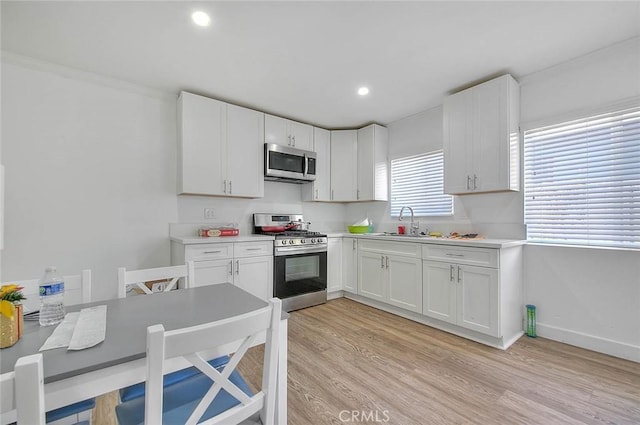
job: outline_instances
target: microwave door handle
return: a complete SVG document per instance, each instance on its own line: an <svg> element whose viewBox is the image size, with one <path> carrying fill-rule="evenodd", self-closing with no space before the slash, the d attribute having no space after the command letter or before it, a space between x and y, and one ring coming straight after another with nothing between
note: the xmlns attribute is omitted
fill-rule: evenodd
<svg viewBox="0 0 640 425"><path fill-rule="evenodd" d="M303 155L304 159L304 176L306 177L308 174L309 163L309 159L307 155L305 154Z"/></svg>

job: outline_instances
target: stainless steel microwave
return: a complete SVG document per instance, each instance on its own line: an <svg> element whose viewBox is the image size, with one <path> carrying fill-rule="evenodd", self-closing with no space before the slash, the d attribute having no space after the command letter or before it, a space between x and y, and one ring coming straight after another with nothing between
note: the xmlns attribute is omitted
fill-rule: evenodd
<svg viewBox="0 0 640 425"><path fill-rule="evenodd" d="M283 181L293 183L303 183L315 180L316 176L316 160L317 156L315 152L308 151L279 145L275 144L265 143L265 180Z"/></svg>

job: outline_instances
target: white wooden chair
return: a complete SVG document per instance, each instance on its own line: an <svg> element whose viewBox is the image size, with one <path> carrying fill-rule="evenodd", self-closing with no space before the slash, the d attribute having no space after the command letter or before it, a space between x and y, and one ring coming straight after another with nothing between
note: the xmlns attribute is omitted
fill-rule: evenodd
<svg viewBox="0 0 640 425"><path fill-rule="evenodd" d="M153 425L162 423L191 424L219 424L260 423L270 425L274 423L277 370L279 326L281 311L281 301L274 297L265 308L227 319L188 328L166 331L162 325L149 326L147 333L147 389L144 401L140 398L116 406L116 415L120 425L140 424ZM247 350L262 332L266 332L262 382L262 389L253 395L235 368ZM174 362L178 359L182 359L198 368L201 373L170 387L163 388L163 373L168 362ZM232 354L228 363L219 370L211 366L206 360L213 352L220 354Z"/></svg>
<svg viewBox="0 0 640 425"><path fill-rule="evenodd" d="M88 303L92 301L92 278L91 270L87 269L82 271L80 275L66 275L62 276L65 283L64 301L65 305L72 305L84 303ZM95 405L95 399L92 398L87 400L47 412L48 424L53 425L63 425L81 422L85 422L91 423L91 414L92 410ZM40 278L16 281L9 281L2 284L14 283L23 287L22 292L27 299L22 301L25 313L39 310L40 303L39 294L39 284ZM2 396L3 404L7 404L4 394ZM4 393L6 383L3 382L2 388ZM5 424L3 419L0 424Z"/></svg>
<svg viewBox="0 0 640 425"><path fill-rule="evenodd" d="M126 297L129 285L133 285L145 294L152 294L155 292L145 284L146 282L159 281L166 281L162 283L162 290L157 292L166 292L177 288L179 280L183 278L182 288L188 288L193 279L195 272L194 262L190 261L183 265L143 269L127 271L125 267L118 268L118 297L122 298Z"/></svg>
<svg viewBox="0 0 640 425"><path fill-rule="evenodd" d="M92 277L91 270L82 270L80 275L64 275L63 279L65 283L64 304L71 305L92 302ZM40 278L16 281L7 281L2 284L14 283L25 288L21 291L27 299L22 301L26 313L38 310L40 305L39 292L39 284Z"/></svg>

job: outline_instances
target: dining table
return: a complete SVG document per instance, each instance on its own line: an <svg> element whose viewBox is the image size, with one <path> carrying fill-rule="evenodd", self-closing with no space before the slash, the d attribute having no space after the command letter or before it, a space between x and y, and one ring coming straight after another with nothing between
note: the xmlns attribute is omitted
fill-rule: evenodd
<svg viewBox="0 0 640 425"><path fill-rule="evenodd" d="M145 381L146 377L146 343L147 327L161 323L168 331L216 321L264 308L267 302L229 283L224 283L144 295L140 295L70 306L66 307L67 312L79 311L84 308L102 305L107 306L105 339L93 347L75 351L60 348L43 351L45 406L48 411ZM23 334L16 344L0 351L1 376L12 372L17 358L36 353L52 333L56 326L41 326L36 322L25 321ZM282 312L279 331L276 406L276 424L287 424L287 339L288 313ZM15 401L13 397L12 379L11 384L0 387L0 398L2 417L0 421L2 425L15 422ZM189 366L185 361L175 361L169 365L169 370L176 370ZM224 354L229 347L223 347L219 354L215 350L207 353L213 357ZM264 343L264 336L256 341L256 345Z"/></svg>

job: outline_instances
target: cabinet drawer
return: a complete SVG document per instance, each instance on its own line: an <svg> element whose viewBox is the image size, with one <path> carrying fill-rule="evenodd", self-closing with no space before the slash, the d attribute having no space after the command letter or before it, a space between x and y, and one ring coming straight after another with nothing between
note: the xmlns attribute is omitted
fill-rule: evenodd
<svg viewBox="0 0 640 425"><path fill-rule="evenodd" d="M260 242L238 242L234 244L234 257L237 258L249 257L262 256L269 256L273 255L273 241L262 241Z"/></svg>
<svg viewBox="0 0 640 425"><path fill-rule="evenodd" d="M216 243L214 244L191 245L185 246L185 261L198 261L231 258L233 257L233 243Z"/></svg>
<svg viewBox="0 0 640 425"><path fill-rule="evenodd" d="M499 262L498 249L438 245L426 244L422 246L422 258L428 260L452 262L460 264L464 264L495 268L499 268Z"/></svg>
<svg viewBox="0 0 640 425"><path fill-rule="evenodd" d="M419 243L403 242L390 242L374 240L368 240L360 239L358 243L358 248L360 251L377 252L389 255L397 255L414 257L419 258L421 253L420 249L421 245Z"/></svg>

